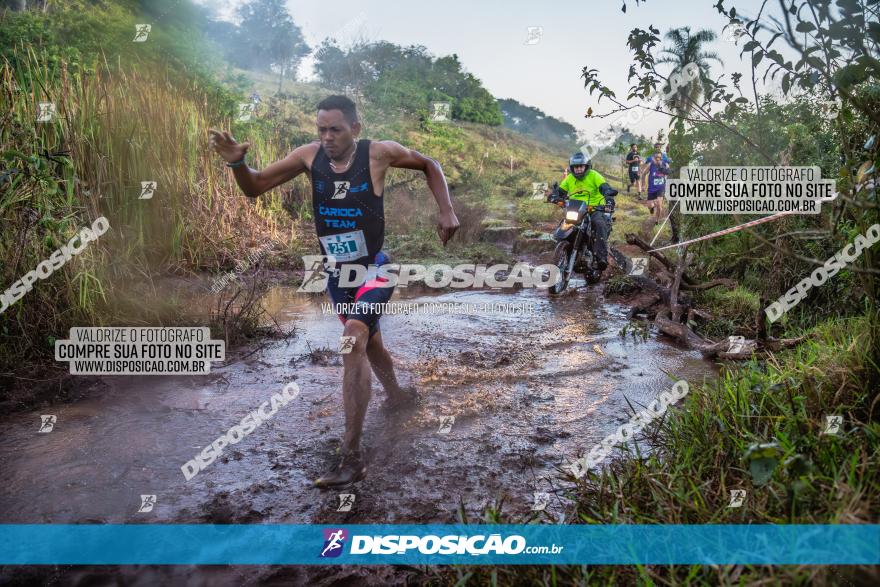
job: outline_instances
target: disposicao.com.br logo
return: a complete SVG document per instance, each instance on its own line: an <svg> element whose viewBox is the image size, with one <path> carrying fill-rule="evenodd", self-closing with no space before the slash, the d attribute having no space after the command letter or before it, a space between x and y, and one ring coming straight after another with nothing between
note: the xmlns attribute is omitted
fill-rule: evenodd
<svg viewBox="0 0 880 587"><path fill-rule="evenodd" d="M324 538L324 542L320 556L322 558L333 558L337 557L342 553L346 539L348 538L348 533L346 529L333 528L323 529Z"/></svg>
<svg viewBox="0 0 880 587"><path fill-rule="evenodd" d="M525 537L514 533L503 538L501 534L494 533L489 535L477 534L472 536L456 535L427 535L423 536L411 535L352 535L349 555L405 555L412 551L416 554L429 555L470 555L475 556L488 555L549 554L560 554L564 547L554 544L547 546L527 546ZM321 558L337 557L343 552L348 533L344 528L324 529L324 544L320 554Z"/></svg>
<svg viewBox="0 0 880 587"><path fill-rule="evenodd" d="M339 287L355 287L367 284L371 287L405 287L414 282L422 282L425 286L433 288L481 288L487 286L494 289L519 287L528 288L548 288L556 283L560 269L555 265L545 264L532 267L526 263L485 265L465 263L454 266L439 264L432 265L391 263L366 266L348 263L338 265L334 256L306 255L303 258L305 273L299 292L318 293L326 290L331 275L336 279Z"/></svg>

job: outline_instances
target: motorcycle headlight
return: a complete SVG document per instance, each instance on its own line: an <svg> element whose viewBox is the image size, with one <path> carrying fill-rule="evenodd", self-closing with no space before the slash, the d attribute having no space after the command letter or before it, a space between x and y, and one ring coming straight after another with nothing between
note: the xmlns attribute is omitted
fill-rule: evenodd
<svg viewBox="0 0 880 587"><path fill-rule="evenodd" d="M566 214L566 220L570 222L576 222L578 221L579 215L577 211L567 211Z"/></svg>

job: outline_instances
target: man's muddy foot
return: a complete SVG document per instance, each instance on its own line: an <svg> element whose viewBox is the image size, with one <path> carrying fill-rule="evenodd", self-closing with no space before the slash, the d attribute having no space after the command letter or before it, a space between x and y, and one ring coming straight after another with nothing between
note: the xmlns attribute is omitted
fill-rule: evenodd
<svg viewBox="0 0 880 587"><path fill-rule="evenodd" d="M421 396L414 387L401 388L401 395L393 397L388 397L383 404L383 409L392 412L397 410L410 408L418 406L422 400Z"/></svg>
<svg viewBox="0 0 880 587"><path fill-rule="evenodd" d="M366 476L366 468L360 451L344 453L338 466L332 471L315 480L314 484L319 487L328 487L351 484L361 480Z"/></svg>

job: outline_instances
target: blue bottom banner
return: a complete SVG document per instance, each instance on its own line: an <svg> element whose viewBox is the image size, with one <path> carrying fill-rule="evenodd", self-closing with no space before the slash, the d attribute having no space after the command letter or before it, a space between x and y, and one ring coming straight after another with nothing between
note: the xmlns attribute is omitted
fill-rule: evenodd
<svg viewBox="0 0 880 587"><path fill-rule="evenodd" d="M35 525L0 525L0 564L13 565L73 564L104 565L140 564L185 565L424 564L738 564L775 565L880 564L880 525L357 525L173 525L151 524L123 525Z"/></svg>

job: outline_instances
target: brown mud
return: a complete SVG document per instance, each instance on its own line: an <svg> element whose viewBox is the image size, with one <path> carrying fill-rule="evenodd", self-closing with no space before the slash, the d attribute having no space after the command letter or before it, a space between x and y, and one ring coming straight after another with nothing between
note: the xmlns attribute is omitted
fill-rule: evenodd
<svg viewBox="0 0 880 587"><path fill-rule="evenodd" d="M292 288L275 287L266 298L268 308L282 326L295 326L296 334L288 340L271 341L245 359L218 366L207 376L105 377L102 387L81 400L3 416L0 461L5 479L0 488L0 523L457 523L460 509L469 521L479 522L490 507L520 521L565 522L567 507L557 472L630 417L630 407L645 406L679 377L694 383L715 375L712 364L659 340L620 335L629 308L602 299L602 284L588 287L577 278L565 294L551 298L545 290L397 292L393 301L417 305L424 311L383 317L382 336L396 361L402 382L416 385L425 399L417 409L393 414L380 409L385 394L375 379L362 442L369 465L366 479L348 488L320 491L311 482L334 464L343 429L340 356L336 352L342 327L335 316L322 314L321 299L295 293ZM392 569L286 568L210 570L198 580L217 584L272 580L325 584L396 583L382 578ZM301 395L188 482L179 467L292 380L297 382ZM188 575L194 569L134 567L124 573L142 581L157 573L162 582ZM477 313L430 313L431 303L503 304ZM112 576L107 569L77 569L55 574L66 585ZM549 492L553 497L545 512L531 512L534 492ZM55 414L58 420L52 433L37 433L41 414ZM157 495L153 512L138 513L142 494ZM355 494L351 512L338 511L340 493ZM449 433L439 431L444 416L455 416ZM8 567L0 579L13 580ZM409 571L395 569L398 580Z"/></svg>

